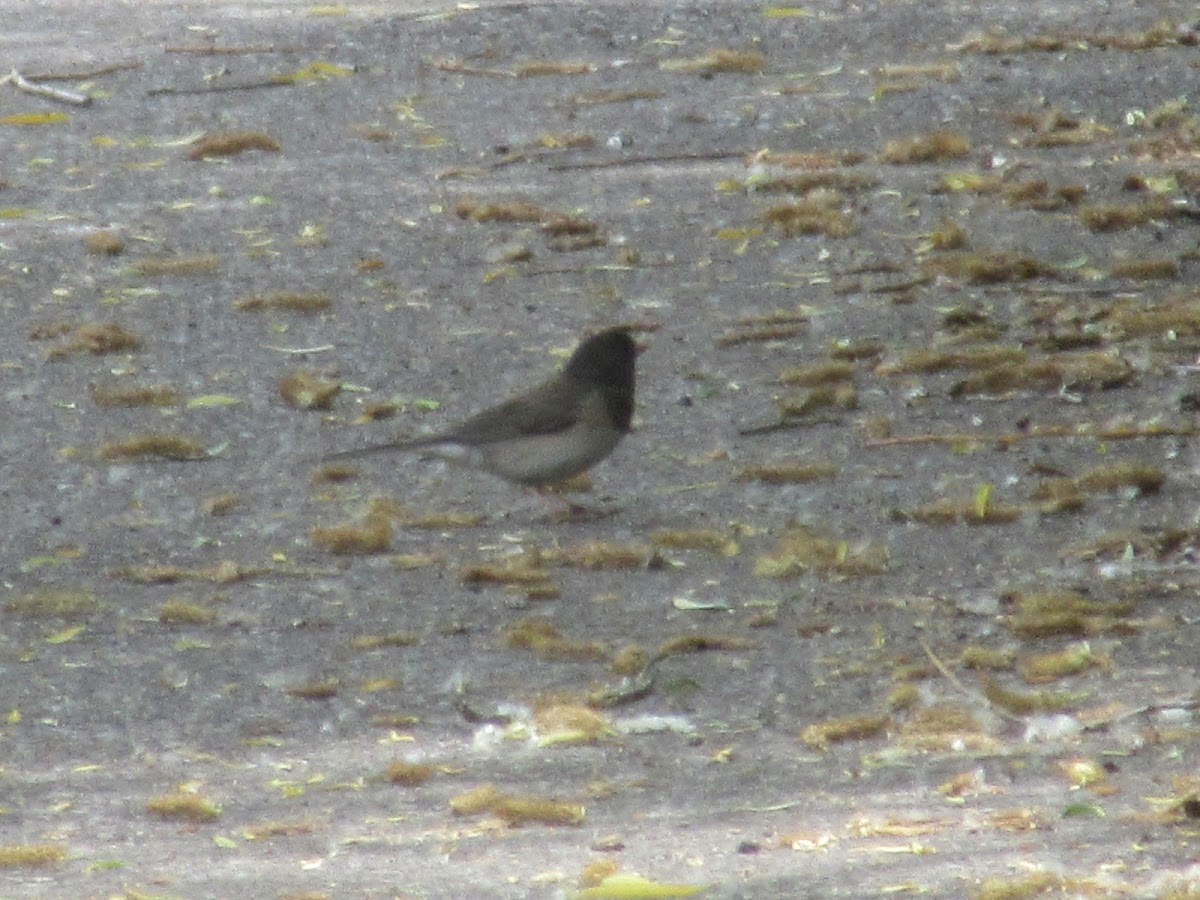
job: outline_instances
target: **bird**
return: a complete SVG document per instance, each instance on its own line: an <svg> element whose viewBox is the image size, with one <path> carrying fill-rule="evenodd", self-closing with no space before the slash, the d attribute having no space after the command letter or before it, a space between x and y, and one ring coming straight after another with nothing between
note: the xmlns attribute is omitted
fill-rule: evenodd
<svg viewBox="0 0 1200 900"><path fill-rule="evenodd" d="M634 407L636 357L640 350L626 327L611 327L587 338L578 345L562 370L528 391L478 413L445 431L414 439L399 440L328 454L323 460L346 459L388 451L414 451L489 473L514 484L541 490L574 477L607 458L630 430Z"/></svg>

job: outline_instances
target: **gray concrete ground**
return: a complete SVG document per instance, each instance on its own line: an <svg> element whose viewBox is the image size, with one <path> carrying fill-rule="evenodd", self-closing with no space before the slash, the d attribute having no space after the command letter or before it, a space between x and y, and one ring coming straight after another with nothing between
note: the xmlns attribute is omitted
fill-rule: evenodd
<svg viewBox="0 0 1200 900"><path fill-rule="evenodd" d="M0 461L0 897L637 897L801 897L1198 896L1195 371L1200 335L1196 7L1167 3L373 3L0 3L0 57L34 85L91 96L87 107L0 85ZM504 484L413 457L376 458L341 474L320 466L321 453L443 426L543 376L585 332L615 322L636 326L642 344L636 432L593 475L592 516L571 519ZM615 872L659 882L658 894L602 879ZM297 407L338 385L324 410Z"/></svg>

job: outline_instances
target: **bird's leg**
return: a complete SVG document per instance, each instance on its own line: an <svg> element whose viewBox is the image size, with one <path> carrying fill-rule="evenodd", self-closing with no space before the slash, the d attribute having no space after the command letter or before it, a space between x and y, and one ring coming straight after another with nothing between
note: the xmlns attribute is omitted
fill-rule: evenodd
<svg viewBox="0 0 1200 900"><path fill-rule="evenodd" d="M604 518L613 514L617 510L609 509L602 509L574 502L549 485L532 489L540 496L565 505L558 511L557 515L551 514L551 518L557 521L589 521Z"/></svg>

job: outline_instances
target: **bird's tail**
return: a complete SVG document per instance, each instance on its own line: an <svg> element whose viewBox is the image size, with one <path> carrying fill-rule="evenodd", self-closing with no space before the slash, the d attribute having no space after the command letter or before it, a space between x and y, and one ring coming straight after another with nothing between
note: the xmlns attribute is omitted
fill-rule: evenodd
<svg viewBox="0 0 1200 900"><path fill-rule="evenodd" d="M357 458L387 451L403 451L419 449L436 442L428 439L417 439L415 440L398 440L325 454L320 457L320 461L330 461Z"/></svg>

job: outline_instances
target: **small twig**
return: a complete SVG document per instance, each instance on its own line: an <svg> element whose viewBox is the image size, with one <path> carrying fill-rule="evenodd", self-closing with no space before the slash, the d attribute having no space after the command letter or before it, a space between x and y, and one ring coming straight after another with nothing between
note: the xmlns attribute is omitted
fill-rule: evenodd
<svg viewBox="0 0 1200 900"><path fill-rule="evenodd" d="M118 63L96 69L79 72L55 73L32 73L25 76L32 81L80 81L92 79L117 72L141 68L143 64L140 60L123 63Z"/></svg>
<svg viewBox="0 0 1200 900"><path fill-rule="evenodd" d="M1115 723L1146 714L1150 713L1159 712L1165 709L1194 709L1200 706L1200 701L1189 698L1182 698L1175 702L1167 701L1135 707L1125 710L1111 718L1089 724L1084 724L1084 731L1095 731L1109 726Z"/></svg>
<svg viewBox="0 0 1200 900"><path fill-rule="evenodd" d="M14 69L3 80L12 83L17 90L33 95L42 97L58 102L79 106L89 106L92 102L92 98L84 94L65 90L31 82L24 77L18 70Z"/></svg>
<svg viewBox="0 0 1200 900"><path fill-rule="evenodd" d="M519 151L511 154L490 164L488 168L493 170L507 167L513 165L543 158L550 155L554 152L546 150L535 153L528 151Z"/></svg>
<svg viewBox="0 0 1200 900"><path fill-rule="evenodd" d="M247 55L263 53L305 52L305 48L301 47L249 46L234 46L220 47L209 45L184 45L164 47L164 52L169 53L205 55Z"/></svg>
<svg viewBox="0 0 1200 900"><path fill-rule="evenodd" d="M1034 437L1067 436L1065 435L1052 435L1040 432L1036 434L1013 434L993 435L958 433L935 434L930 433L873 439L864 442L864 446L870 450L884 447L942 443L949 444L972 443L991 443L1006 444ZM1073 436L1088 437L1087 433L1074 432Z"/></svg>
<svg viewBox="0 0 1200 900"><path fill-rule="evenodd" d="M432 63L434 67L441 70L455 73L503 78L517 78L516 73L512 71L468 66L451 60L437 60Z"/></svg>
<svg viewBox="0 0 1200 900"><path fill-rule="evenodd" d="M758 436L784 430L809 427L820 425L836 425L841 424L841 420L834 418L801 418L794 417L780 419L774 422L741 428L737 431L740 436Z"/></svg>
<svg viewBox="0 0 1200 900"><path fill-rule="evenodd" d="M801 324L771 324L730 332L718 338L715 343L719 350L751 343L764 343L794 338L805 333L806 328L803 319Z"/></svg>
<svg viewBox="0 0 1200 900"><path fill-rule="evenodd" d="M900 293L912 290L930 283L931 278L922 276L901 282L888 284L881 284L870 286L866 289L871 293L879 294Z"/></svg>
<svg viewBox="0 0 1200 900"><path fill-rule="evenodd" d="M671 496L694 491L712 490L721 487L722 483L718 481L710 481L697 483L664 487L655 489L654 493L659 496Z"/></svg>
<svg viewBox="0 0 1200 900"><path fill-rule="evenodd" d="M807 420L785 419L780 419L767 424L739 428L737 433L741 436L758 436L795 428L805 427L810 424Z"/></svg>
<svg viewBox="0 0 1200 900"><path fill-rule="evenodd" d="M922 639L920 646L935 667L954 687L966 696L990 708L1003 718L1016 722L1024 722L1025 720L994 704L983 694L968 687L936 656L926 642Z"/></svg>
<svg viewBox="0 0 1200 900"><path fill-rule="evenodd" d="M264 88L273 88L294 86L294 82L290 80L267 80L267 81L188 88L155 88L147 91L147 96L192 95L231 92Z"/></svg>
<svg viewBox="0 0 1200 900"><path fill-rule="evenodd" d="M1047 438L1089 438L1105 440L1125 440L1138 438L1193 436L1197 429L1193 426L1153 426L1126 429L1091 426L1082 429L1077 425L1034 427L1027 431L999 434L943 433L931 433L865 440L864 446L870 450L884 447L926 444L990 443L1005 446L1027 440Z"/></svg>
<svg viewBox="0 0 1200 900"><path fill-rule="evenodd" d="M311 347L293 348L282 347L271 345L263 345L267 349L286 354L304 354L324 352L332 351L335 345L329 344Z"/></svg>
<svg viewBox="0 0 1200 900"><path fill-rule="evenodd" d="M600 272L619 272L634 271L642 266L618 265L590 265L592 266L563 267L536 269L530 269L523 273L526 278L550 276L555 275L567 275Z"/></svg>
<svg viewBox="0 0 1200 900"><path fill-rule="evenodd" d="M756 813L767 813L785 811L793 809L807 804L812 801L805 799L764 806L746 806L734 808L739 812Z"/></svg>
<svg viewBox="0 0 1200 900"><path fill-rule="evenodd" d="M633 157L626 157L614 159L582 161L548 166L548 171L566 171L611 168L631 166L714 161L735 160L744 158L747 154L746 150L737 151Z"/></svg>

